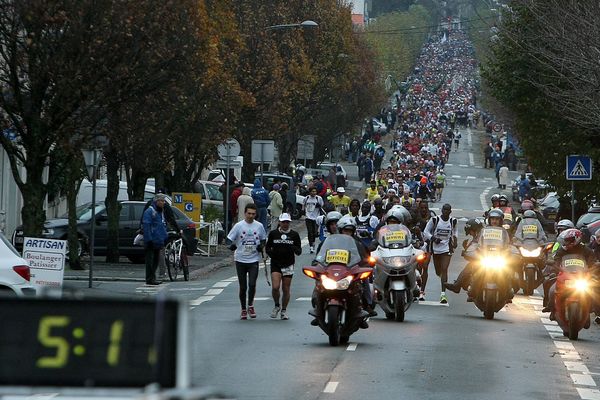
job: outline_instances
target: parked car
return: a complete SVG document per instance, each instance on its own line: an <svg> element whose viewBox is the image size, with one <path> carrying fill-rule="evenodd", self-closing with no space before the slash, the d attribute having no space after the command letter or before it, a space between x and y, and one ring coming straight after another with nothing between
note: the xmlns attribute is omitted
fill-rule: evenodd
<svg viewBox="0 0 600 400"><path fill-rule="evenodd" d="M146 202L140 201L124 201L119 203L121 207L119 219L119 252L121 256L126 256L132 263L144 263L144 247L134 246L133 241L139 228L143 212ZM108 219L105 204L97 203L95 208L96 218L94 254L98 256L106 255L107 248L108 230L107 223ZM81 252L89 252L89 240L91 229L91 216L92 212L91 203L76 208L79 241ZM193 255L197 246L196 231L196 224L178 209L172 207L177 222L183 233L185 241L188 246L188 254ZM44 225L43 237L66 240L68 231L68 214L61 218L47 220ZM23 235L22 226L18 226L12 237L12 242L17 250L22 252L23 244Z"/></svg>
<svg viewBox="0 0 600 400"><path fill-rule="evenodd" d="M584 226L592 224L592 223L600 220L600 207L590 207L587 213L582 215L577 221L576 226L579 230L580 229Z"/></svg>
<svg viewBox="0 0 600 400"><path fill-rule="evenodd" d="M215 207L218 211L220 216L223 212L223 202L224 198L222 194L219 189L224 182L212 181L205 181L201 180L196 183L194 187L194 191L201 194L202 200L202 211L207 207Z"/></svg>
<svg viewBox="0 0 600 400"><path fill-rule="evenodd" d="M329 171L332 167L335 168L337 174L337 168L340 167L343 175L344 179L347 179L347 174L345 168L340 163L328 162L322 161L324 162L320 162L317 164L317 168L327 171L325 174L326 177L328 175Z"/></svg>
<svg viewBox="0 0 600 400"><path fill-rule="evenodd" d="M600 233L600 220L595 220L597 221L592 222L581 227L581 231L583 235L583 239L584 243L589 243L591 239L592 236L598 236Z"/></svg>
<svg viewBox="0 0 600 400"><path fill-rule="evenodd" d="M84 179L81 184L77 197L76 204L78 206L90 203L92 202L92 192L93 184L86 179ZM107 193L107 180L96 180L96 199L98 203L105 200ZM149 200L154 197L155 193L154 178L149 178L146 183L144 194L144 200ZM119 186L119 190L117 199L120 201L128 200L129 196L127 190L127 182L120 181Z"/></svg>
<svg viewBox="0 0 600 400"><path fill-rule="evenodd" d="M33 296L37 293L34 286L30 284L30 269L26 260L24 260L3 234L0 231L0 297L7 296L17 296L21 297L28 296Z"/></svg>
<svg viewBox="0 0 600 400"><path fill-rule="evenodd" d="M386 124L378 119L373 117L371 120L372 120L373 130L374 128L374 133L378 133L382 134L382 135L387 133L387 128Z"/></svg>

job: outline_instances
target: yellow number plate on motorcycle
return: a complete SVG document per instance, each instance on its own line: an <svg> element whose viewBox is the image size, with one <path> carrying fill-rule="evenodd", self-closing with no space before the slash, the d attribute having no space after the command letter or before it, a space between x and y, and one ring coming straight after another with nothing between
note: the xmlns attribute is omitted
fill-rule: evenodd
<svg viewBox="0 0 600 400"><path fill-rule="evenodd" d="M486 240L502 240L502 232L501 230L493 229L485 229L483 233L483 239Z"/></svg>
<svg viewBox="0 0 600 400"><path fill-rule="evenodd" d="M326 264L335 263L348 264L348 263L350 259L350 255L349 251L345 250L339 250L335 249L337 250L327 250L326 254L325 261Z"/></svg>
<svg viewBox="0 0 600 400"><path fill-rule="evenodd" d="M524 225L522 230L523 232L523 234L537 234L538 232L538 227L535 225Z"/></svg>
<svg viewBox="0 0 600 400"><path fill-rule="evenodd" d="M584 268L585 264L583 260L577 259L568 259L563 261L565 267L573 267Z"/></svg>
<svg viewBox="0 0 600 400"><path fill-rule="evenodd" d="M386 241L386 242L391 243L397 242L401 242L406 240L406 233L403 231L397 231L393 232L390 232L386 233L384 237Z"/></svg>

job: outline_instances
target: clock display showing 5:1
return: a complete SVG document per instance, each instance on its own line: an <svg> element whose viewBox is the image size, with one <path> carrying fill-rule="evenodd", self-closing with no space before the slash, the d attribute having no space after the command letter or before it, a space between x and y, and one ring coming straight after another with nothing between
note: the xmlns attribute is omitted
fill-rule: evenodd
<svg viewBox="0 0 600 400"><path fill-rule="evenodd" d="M157 314L157 303L143 301L105 300L11 300L0 304L0 359L0 384L9 385L93 386L140 387L156 381L166 388L174 385L176 360L177 302L163 302Z"/></svg>

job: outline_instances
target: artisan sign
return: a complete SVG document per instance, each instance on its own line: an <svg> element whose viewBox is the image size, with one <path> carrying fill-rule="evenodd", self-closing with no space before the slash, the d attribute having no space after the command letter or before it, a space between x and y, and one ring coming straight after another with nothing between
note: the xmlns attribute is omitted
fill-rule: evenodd
<svg viewBox="0 0 600 400"><path fill-rule="evenodd" d="M63 240L59 240L38 238L32 238L24 237L23 253L23 257L28 263L30 268L31 278L30 283L39 289L44 288L61 288L63 283L65 260L67 249L67 241Z"/></svg>

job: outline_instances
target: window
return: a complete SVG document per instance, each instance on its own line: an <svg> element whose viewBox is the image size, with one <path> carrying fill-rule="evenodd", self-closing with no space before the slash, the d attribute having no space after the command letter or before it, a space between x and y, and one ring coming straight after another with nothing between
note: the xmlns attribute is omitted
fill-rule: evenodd
<svg viewBox="0 0 600 400"><path fill-rule="evenodd" d="M208 194L209 199L212 200L219 201L223 201L223 195L219 190L219 186L215 185L207 184L206 186Z"/></svg>
<svg viewBox="0 0 600 400"><path fill-rule="evenodd" d="M197 185L197 189L199 189L199 193L201 194L201 198L204 199L206 199L205 189L204 188L204 184L200 183Z"/></svg>

